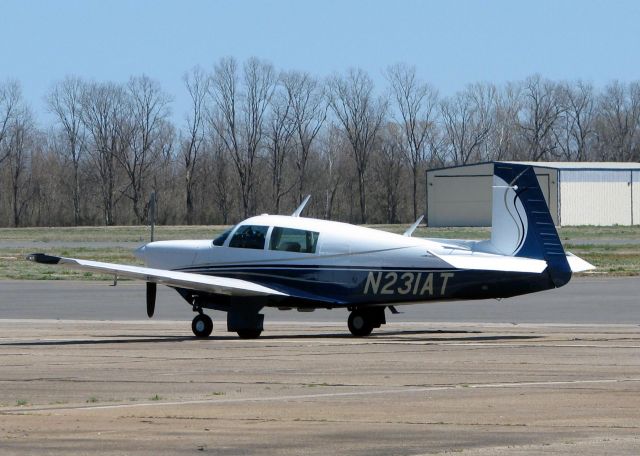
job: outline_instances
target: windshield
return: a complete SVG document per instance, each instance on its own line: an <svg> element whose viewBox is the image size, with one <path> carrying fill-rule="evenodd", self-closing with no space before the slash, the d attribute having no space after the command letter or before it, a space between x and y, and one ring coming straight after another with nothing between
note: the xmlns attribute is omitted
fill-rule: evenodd
<svg viewBox="0 0 640 456"><path fill-rule="evenodd" d="M252 225L243 225L238 228L229 242L229 247L253 249L264 249L266 235L269 227L268 226Z"/></svg>
<svg viewBox="0 0 640 456"><path fill-rule="evenodd" d="M233 227L228 229L221 234L213 240L213 245L220 246L222 246L229 235L232 231Z"/></svg>

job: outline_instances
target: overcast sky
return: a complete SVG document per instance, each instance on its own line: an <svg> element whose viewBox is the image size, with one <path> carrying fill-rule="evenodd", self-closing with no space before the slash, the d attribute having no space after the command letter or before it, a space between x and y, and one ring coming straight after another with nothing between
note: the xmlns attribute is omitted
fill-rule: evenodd
<svg viewBox="0 0 640 456"><path fill-rule="evenodd" d="M181 78L184 72L196 64L208 69L222 56L233 56L240 60L255 56L270 61L279 69L303 70L322 77L354 67L366 69L382 91L385 83L382 72L390 63L405 62L416 66L419 74L446 95L454 93L469 83L480 81L499 83L522 79L535 72L552 79L585 80L599 87L614 79L625 81L640 79L640 1L535 0L475 1L390 1L304 0L279 1L55 0L1 0L0 5L0 81L11 78L21 81L24 94L43 121L43 97L52 83L69 74L95 80L126 81L130 76L144 73L157 80L174 98L174 118L180 122L188 105Z"/></svg>

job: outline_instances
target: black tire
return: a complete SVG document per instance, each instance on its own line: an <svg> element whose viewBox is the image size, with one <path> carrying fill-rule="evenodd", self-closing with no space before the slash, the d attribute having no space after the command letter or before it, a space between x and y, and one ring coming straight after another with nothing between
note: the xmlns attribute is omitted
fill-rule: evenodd
<svg viewBox="0 0 640 456"><path fill-rule="evenodd" d="M350 313L348 320L348 327L353 336L360 337L365 337L370 335L373 329L373 325L371 324L370 320L365 313L358 311L354 311Z"/></svg>
<svg viewBox="0 0 640 456"><path fill-rule="evenodd" d="M238 336L242 339L255 339L260 337L262 330L256 329L250 329L248 330L241 330L237 331Z"/></svg>
<svg viewBox="0 0 640 456"><path fill-rule="evenodd" d="M192 320L192 330L194 334L197 338L207 338L211 334L213 327L213 321L208 315L204 314L199 314Z"/></svg>

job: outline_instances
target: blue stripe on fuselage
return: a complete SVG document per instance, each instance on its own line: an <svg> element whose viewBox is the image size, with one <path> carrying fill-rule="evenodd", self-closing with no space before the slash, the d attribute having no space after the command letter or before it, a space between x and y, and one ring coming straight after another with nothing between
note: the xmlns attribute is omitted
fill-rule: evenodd
<svg viewBox="0 0 640 456"><path fill-rule="evenodd" d="M553 288L546 271L540 274L516 272L444 269L424 269L387 267L373 268L350 266L296 265L271 265L244 267L215 266L211 265L180 269L181 271L241 279L253 282L279 290L299 299L345 306L390 303L502 298Z"/></svg>

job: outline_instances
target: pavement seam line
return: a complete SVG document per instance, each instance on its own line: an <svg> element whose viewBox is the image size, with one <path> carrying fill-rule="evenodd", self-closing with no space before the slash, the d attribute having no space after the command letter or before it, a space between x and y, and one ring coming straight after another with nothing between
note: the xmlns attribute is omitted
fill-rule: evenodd
<svg viewBox="0 0 640 456"><path fill-rule="evenodd" d="M226 399L210 399L179 401L151 402L95 406L82 406L57 408L53 407L0 410L0 415L25 414L36 412L56 412L108 410L130 408L189 405L208 404L220 404L281 401L291 401L340 397L351 397L388 394L403 394L452 390L459 389L463 390L489 388L515 388L535 386L561 386L587 384L604 384L634 382L640 382L640 378L625 378L623 379L605 379L526 382L479 384L463 384L401 389L344 392L262 397Z"/></svg>

